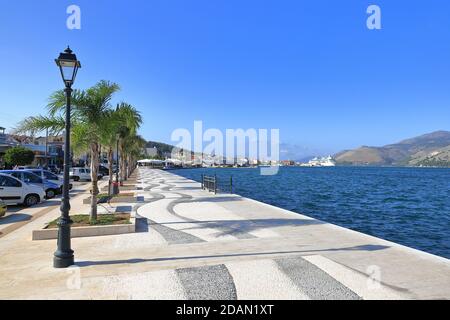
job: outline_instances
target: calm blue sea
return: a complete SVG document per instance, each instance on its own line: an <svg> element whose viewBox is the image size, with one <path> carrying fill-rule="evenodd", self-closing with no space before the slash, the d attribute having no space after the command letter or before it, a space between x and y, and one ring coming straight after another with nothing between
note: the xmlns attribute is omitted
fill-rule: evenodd
<svg viewBox="0 0 450 320"><path fill-rule="evenodd" d="M234 186L234 193L325 221L445 257L450 259L450 169L418 168L351 167L313 168L282 167L276 176L261 176L259 169L250 168L222 169L186 169L171 171L177 174L197 181L201 180L201 174L217 175L224 186L228 183L230 176L233 176Z"/></svg>

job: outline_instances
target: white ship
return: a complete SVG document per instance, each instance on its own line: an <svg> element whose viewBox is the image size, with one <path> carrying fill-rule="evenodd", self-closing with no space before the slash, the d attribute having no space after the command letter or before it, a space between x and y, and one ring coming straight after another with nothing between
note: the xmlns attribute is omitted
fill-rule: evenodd
<svg viewBox="0 0 450 320"><path fill-rule="evenodd" d="M333 157L329 156L327 157L316 157L308 162L308 163L301 164L301 166L310 167L332 167L336 166L336 163Z"/></svg>

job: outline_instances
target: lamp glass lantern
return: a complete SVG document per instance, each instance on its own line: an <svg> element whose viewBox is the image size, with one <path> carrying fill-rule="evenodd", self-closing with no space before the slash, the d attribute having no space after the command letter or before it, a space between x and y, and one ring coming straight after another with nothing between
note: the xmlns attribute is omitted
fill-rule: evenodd
<svg viewBox="0 0 450 320"><path fill-rule="evenodd" d="M78 61L76 56L68 46L64 52L60 53L59 57L55 61L60 70L62 78L66 86L67 87L71 87L75 80L77 73L78 69L81 68L81 63Z"/></svg>

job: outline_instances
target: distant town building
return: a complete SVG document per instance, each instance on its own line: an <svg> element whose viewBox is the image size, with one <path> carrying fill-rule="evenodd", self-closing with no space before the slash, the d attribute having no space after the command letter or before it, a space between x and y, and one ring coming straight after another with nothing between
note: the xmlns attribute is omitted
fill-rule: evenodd
<svg viewBox="0 0 450 320"><path fill-rule="evenodd" d="M23 135L5 134L5 128L0 127L0 167L4 167L5 163L3 158L6 151L15 146L22 146L33 151L35 155L35 161L31 164L35 166L54 165L62 168L64 153L63 155L64 144L62 136L34 137Z"/></svg>
<svg viewBox="0 0 450 320"><path fill-rule="evenodd" d="M1 127L0 128L0 168L3 168L5 165L4 160L3 158L6 151L8 149L18 144L14 141L10 139L9 134L8 136L5 132L5 128Z"/></svg>

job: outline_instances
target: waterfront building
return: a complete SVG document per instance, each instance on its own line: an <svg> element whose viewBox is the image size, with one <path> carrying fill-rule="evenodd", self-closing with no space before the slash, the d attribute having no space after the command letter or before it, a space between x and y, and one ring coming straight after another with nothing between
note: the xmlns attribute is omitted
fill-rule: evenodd
<svg viewBox="0 0 450 320"><path fill-rule="evenodd" d="M54 136L34 137L30 136L9 134L5 133L6 128L0 127L0 168L5 165L3 158L6 151L11 148L17 146L22 146L32 151L35 155L35 159L31 165L36 166L55 165L61 168L63 160L63 154L64 142L62 136Z"/></svg>
<svg viewBox="0 0 450 320"><path fill-rule="evenodd" d="M281 163L282 166L294 166L295 164L295 162L291 160L282 160Z"/></svg>

